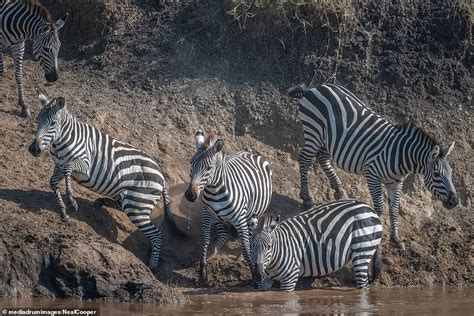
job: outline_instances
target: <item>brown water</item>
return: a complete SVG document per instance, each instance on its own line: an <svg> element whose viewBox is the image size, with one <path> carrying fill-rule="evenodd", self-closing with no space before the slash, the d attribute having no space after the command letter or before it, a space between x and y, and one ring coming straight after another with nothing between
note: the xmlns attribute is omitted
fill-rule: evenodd
<svg viewBox="0 0 474 316"><path fill-rule="evenodd" d="M372 315L474 315L474 288L373 288L367 291L359 291L355 289L338 288L334 289L299 291L291 293L275 292L226 293L210 295L189 295L189 303L172 305L133 304L104 302L93 302L69 300L27 299L0 299L0 308L25 308L29 307L42 308L95 308L100 310L100 315L163 315L198 314L204 315L213 314L283 314L288 315L311 314Z"/></svg>

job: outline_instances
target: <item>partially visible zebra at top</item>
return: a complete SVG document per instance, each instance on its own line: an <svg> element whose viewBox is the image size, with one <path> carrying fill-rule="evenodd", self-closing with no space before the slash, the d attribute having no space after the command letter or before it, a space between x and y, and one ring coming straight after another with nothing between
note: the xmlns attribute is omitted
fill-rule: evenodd
<svg viewBox="0 0 474 316"><path fill-rule="evenodd" d="M38 156L44 151L49 150L55 164L54 170L50 180L50 185L61 208L61 219L66 222L70 219L65 209L77 210L78 206L73 196L72 183L72 178L76 179L80 184L106 197L97 199L94 205L98 208L104 205L123 210L134 224L148 237L152 244L152 250L149 265L152 270L157 268L163 235L161 231L150 221L150 214L160 198L163 198L164 208L164 222L178 235L185 236L178 228L172 217L165 179L158 165L152 157L128 144L124 143L93 127L76 119L67 109L64 98L60 97L48 100L44 95L40 95L39 99L43 107L38 115L35 138L29 147L29 151L33 156ZM62 198L59 189L59 182L65 178L67 207Z"/></svg>
<svg viewBox="0 0 474 316"><path fill-rule="evenodd" d="M398 226L399 200L404 179L409 174L423 174L425 185L437 199L441 200L445 208L450 209L455 207L459 201L452 179L452 169L446 158L453 150L455 144L441 146L421 129L410 124L394 125L379 116L348 90L340 86L332 84L327 84L311 89L301 85L288 90L290 96L300 99L299 115L303 126L305 142L299 157L299 168L301 185L300 196L307 207L312 204L308 188L308 172L312 159L316 157L320 165L328 178L337 198L343 198L345 194L340 181L332 166L332 161L345 171L365 176L374 205L375 211L380 215L383 209L384 199L382 184L386 185L390 202L389 212L391 227L391 239L399 248L404 249L404 243L399 239Z"/></svg>
<svg viewBox="0 0 474 316"><path fill-rule="evenodd" d="M207 275L206 271L208 246L210 241L212 224L215 223L218 235L216 243L216 249L225 244L229 236L228 224L232 225L239 233L242 254L247 264L251 269L248 222L252 216L260 216L266 209L270 203L272 192L272 174L269 163L262 156L246 152L239 152L228 155L221 153L225 142L212 134L205 136L202 131L198 131L195 136L196 153L191 160L191 177L189 186L185 193L186 199L193 202L198 198L201 192L203 205L201 237L201 254L199 280L201 284L207 284Z"/></svg>
<svg viewBox="0 0 474 316"><path fill-rule="evenodd" d="M58 80L58 63L57 59L59 50L61 44L58 36L58 32L64 25L68 15L52 23L50 12L35 0L0 0L0 76L4 76L3 50L9 49L14 60L15 76L18 89L18 101L21 108L21 117L28 117L30 114L29 109L24 100L24 92L22 71L24 70L22 66L26 40L32 40L33 44L33 52L34 58L40 61L45 73L45 79L49 82L54 82Z"/></svg>

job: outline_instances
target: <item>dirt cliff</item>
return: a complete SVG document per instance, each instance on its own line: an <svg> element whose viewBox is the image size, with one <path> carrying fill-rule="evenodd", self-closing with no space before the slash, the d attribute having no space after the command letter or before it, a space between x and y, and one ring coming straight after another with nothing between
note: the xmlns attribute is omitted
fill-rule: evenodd
<svg viewBox="0 0 474 316"><path fill-rule="evenodd" d="M225 152L246 150L261 154L270 161L274 176L274 196L269 210L288 217L301 211L297 157L302 145L302 129L297 118L297 103L286 96L288 87L301 82L313 85L326 82L335 82L345 85L381 115L394 122L413 121L443 143L457 142L450 159L461 202L453 211L444 209L423 186L422 179L416 175L407 179L401 201L400 234L407 247L405 253L390 247L387 232L389 225L386 207L382 220L386 229L383 246L383 270L379 286L472 286L472 265L474 261L472 242L473 113L472 6L462 1L334 1L336 7L294 6L282 0L282 6L268 7L265 2L239 1L188 1L158 4L152 1L98 1L43 1L58 16L69 10L71 17L61 34L60 82L53 86L44 86L40 66L27 58L25 65L26 99L34 113L32 119L19 119L11 59L6 58L7 72L0 82L0 267L0 296L46 296L158 302L183 299L169 284L194 293L197 289L196 271L199 254L200 206L185 201L183 194L189 180L189 160L194 152L193 135L200 128L218 133L225 141ZM144 263L148 261L149 243L121 212L111 209L94 209L91 204L97 196L76 184L74 190L80 207L69 224L62 224L48 181L53 164L49 157L33 158L26 149L32 139L39 105L36 99L37 91L51 97L64 96L70 110L83 120L154 155L168 178L173 206L180 227L191 235L183 241L165 233L160 270L154 280ZM234 259L239 256L238 242L234 240L209 261L210 284L221 289L249 287L249 273L243 264ZM365 179L337 170L349 196L371 203ZM316 167L309 180L313 198L317 203L332 199L328 181ZM353 285L350 271L344 270L334 277L316 280L312 286ZM162 208L158 205L153 214L156 222L161 223Z"/></svg>

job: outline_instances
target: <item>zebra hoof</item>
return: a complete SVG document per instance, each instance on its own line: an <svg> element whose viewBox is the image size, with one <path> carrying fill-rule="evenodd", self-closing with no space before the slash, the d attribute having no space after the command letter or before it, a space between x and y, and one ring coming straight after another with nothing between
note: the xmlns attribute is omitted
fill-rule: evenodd
<svg viewBox="0 0 474 316"><path fill-rule="evenodd" d="M208 285L208 281L207 274L205 273L203 273L199 275L199 285L202 287L207 287Z"/></svg>
<svg viewBox="0 0 474 316"><path fill-rule="evenodd" d="M396 239L390 239L391 243L393 243L395 247L402 251L405 251L406 249L404 242L400 241L402 240Z"/></svg>
<svg viewBox="0 0 474 316"><path fill-rule="evenodd" d="M23 108L20 114L20 117L25 118L30 117L30 111L28 109L24 108L24 110Z"/></svg>
<svg viewBox="0 0 474 316"><path fill-rule="evenodd" d="M304 201L302 205L304 210L308 210L315 206L315 204L310 200L308 201Z"/></svg>
<svg viewBox="0 0 474 316"><path fill-rule="evenodd" d="M67 216L62 216L61 218L63 222L68 223L66 222L70 222L70 216L66 215Z"/></svg>
<svg viewBox="0 0 474 316"><path fill-rule="evenodd" d="M334 192L334 196L335 200L338 200L345 199L347 196L344 190L342 191L338 191Z"/></svg>
<svg viewBox="0 0 474 316"><path fill-rule="evenodd" d="M96 200L95 200L94 204L94 208L99 209L104 205L104 204L101 198L100 198Z"/></svg>
<svg viewBox="0 0 474 316"><path fill-rule="evenodd" d="M156 264L149 264L149 268L153 274L157 272L158 272L158 265Z"/></svg>

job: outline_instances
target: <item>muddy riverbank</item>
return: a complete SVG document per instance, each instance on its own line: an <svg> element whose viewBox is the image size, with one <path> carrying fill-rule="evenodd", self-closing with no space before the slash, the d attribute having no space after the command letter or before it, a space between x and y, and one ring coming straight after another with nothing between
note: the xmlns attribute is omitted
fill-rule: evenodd
<svg viewBox="0 0 474 316"><path fill-rule="evenodd" d="M383 246L383 271L378 286L472 286L473 240L472 187L474 164L472 156L474 133L472 22L456 1L356 1L351 11L357 21L353 34L338 41L337 33L309 12L304 18L312 23L302 25L294 11L283 24L277 12L273 20L259 15L243 24L228 13L229 1L185 1L158 6L149 1L105 1L97 6L80 6L78 0L45 1L59 16L64 10L71 11L71 18L61 34L60 82L53 86L44 86L40 66L27 58L25 65L26 100L32 109L33 118L19 119L11 58L4 57L7 71L0 84L0 297L46 297L155 302L182 301L184 292L200 292L196 280L199 254L200 206L186 201L183 196L189 178L189 160L194 152L193 135L200 128L218 133L225 140L224 151L247 150L261 154L270 161L274 176L274 196L269 210L285 218L300 211L298 163L297 159L302 143L302 129L297 118L297 103L285 96L288 87L303 81L309 84L336 82L348 87L382 116L394 122L412 121L445 144L457 141L450 159L453 169L453 180L460 197L460 205L452 210L445 210L423 186L421 176L407 179L401 200L400 235L408 249L404 252L391 248L386 233L389 226L387 207L382 219L385 230ZM64 96L70 110L83 120L148 152L159 162L168 180L173 207L180 227L190 234L189 240L178 239L166 232L159 271L154 278L147 269L149 242L120 211L106 208L95 210L92 205L96 195L75 184L79 211L70 213L72 220L69 224L62 223L48 181L52 171L52 160L46 155L35 159L26 150L33 137L38 91L51 97ZM219 289L250 289L248 271L242 263L234 261L239 256L238 242L234 240L209 261L210 287ZM338 171L348 196L371 203L365 179ZM321 170L315 169L309 176L313 199L321 203L334 197ZM354 285L352 276L346 268L337 275L302 284L300 288ZM88 15L88 27L81 26L82 9L101 13ZM161 224L162 208L160 204L152 213L155 223ZM328 17L337 22L337 14Z"/></svg>

